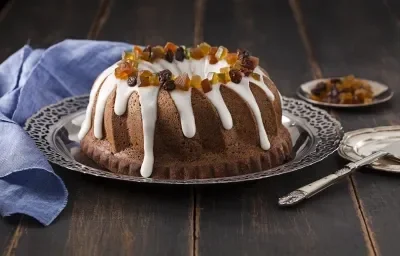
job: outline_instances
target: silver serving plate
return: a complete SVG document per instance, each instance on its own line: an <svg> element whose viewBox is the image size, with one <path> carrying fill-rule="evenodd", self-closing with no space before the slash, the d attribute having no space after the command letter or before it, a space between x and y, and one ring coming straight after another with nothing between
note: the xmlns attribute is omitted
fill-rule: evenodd
<svg viewBox="0 0 400 256"><path fill-rule="evenodd" d="M313 164L325 158L332 153L336 151L342 137L343 133L340 123L325 111L314 107L309 104L299 100L283 97L283 106L284 114L281 122L289 129L293 143L293 159L289 162L274 168L260 172L243 175L219 178L182 180L145 178L116 174L103 169L83 154L80 150L80 146L77 135L85 113L89 97L85 95L66 99L56 104L45 107L29 119L27 121L24 128L33 139L38 147L46 156L50 162L71 170L106 178L138 182L173 184L209 184L248 181L265 178L291 172Z"/></svg>
<svg viewBox="0 0 400 256"><path fill-rule="evenodd" d="M330 77L328 78L316 79L305 83L300 86L297 91L297 96L302 99L308 102L313 104L327 107L344 108L355 108L371 106L386 102L390 100L393 97L394 93L387 85L371 80L361 79L362 80L370 85L373 92L374 99L371 103L361 104L343 104L329 103L316 101L310 98L311 94L311 90L320 82L326 81L335 78L340 78L338 77Z"/></svg>
<svg viewBox="0 0 400 256"><path fill-rule="evenodd" d="M348 160L355 162L379 150L392 143L400 141L400 126L382 126L384 127L369 128L352 131L346 133L339 147L338 151L339 155ZM387 158L382 158L370 164L369 167L378 170L383 171L400 173L400 165L399 160Z"/></svg>

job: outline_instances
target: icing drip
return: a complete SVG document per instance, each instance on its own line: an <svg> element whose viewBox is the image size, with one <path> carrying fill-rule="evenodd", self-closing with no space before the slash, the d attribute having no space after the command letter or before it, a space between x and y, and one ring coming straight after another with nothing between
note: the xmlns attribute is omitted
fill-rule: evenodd
<svg viewBox="0 0 400 256"><path fill-rule="evenodd" d="M150 177L152 173L154 162L154 155L153 151L155 126L157 118L157 106L159 86L139 87L140 83L139 78L137 86L129 87L126 80L119 80L112 73L117 66L116 64L103 71L95 82L92 89L86 113L78 137L81 141L91 128L91 113L94 108L95 112L93 123L95 137L99 139L103 138L103 123L105 107L108 98L116 86L116 96L114 108L115 115L122 116L126 111L129 99L133 92L138 92L141 110L143 124L144 144L144 157L140 172L143 177ZM209 73L215 72L219 72L221 68L228 67L228 63L224 60L220 61L215 64L209 64L208 57L200 60L186 59L182 62L174 60L171 64L165 60L160 59L153 63L145 61L139 63L139 70L148 70L152 72L158 72L168 68L175 76L186 72L190 78L195 74L204 79L208 77ZM249 106L255 117L259 133L260 143L262 149L267 150L271 147L262 119L261 113L253 94L251 93L249 82L253 83L262 89L266 94L270 102L275 100L274 95L263 80L258 81L250 77L243 77L241 83L237 84L230 82L226 85L237 93ZM191 99L191 94L192 88L188 91L174 90L169 93L175 104L180 116L182 131L185 137L192 138L196 133L196 128ZM214 84L210 92L204 94L214 106L220 117L223 127L228 130L233 127L233 123L231 114L222 97L219 84ZM253 71L262 77L266 74L258 67ZM98 97L95 107L94 102L98 91ZM282 99L281 95L278 96Z"/></svg>
<svg viewBox="0 0 400 256"><path fill-rule="evenodd" d="M179 68L181 74L182 73L187 73L190 79L192 77L191 64L191 60L186 60L182 61L182 62L174 60L175 65Z"/></svg>
<svg viewBox="0 0 400 256"><path fill-rule="evenodd" d="M230 130L233 126L232 116L231 115L224 101L220 92L220 85L214 85L211 91L205 94L212 104L213 104L217 111L220 117L222 124L225 129Z"/></svg>
<svg viewBox="0 0 400 256"><path fill-rule="evenodd" d="M143 123L144 145L144 157L140 172L143 177L147 178L151 176L153 170L154 160L154 153L153 151L155 126L157 118L157 101L159 89L161 87L155 86L149 86L147 87L134 87L138 89L139 99L141 106L141 111Z"/></svg>
<svg viewBox="0 0 400 256"><path fill-rule="evenodd" d="M254 78L250 78L250 82L254 83L255 84L259 87L265 92L267 96L270 101L274 101L275 100L275 96L274 95L264 82L259 81L255 80ZM263 81L263 76L265 76L265 75L258 66L257 66L253 72L259 74L262 80Z"/></svg>
<svg viewBox="0 0 400 256"><path fill-rule="evenodd" d="M263 124L261 113L253 94L252 93L250 89L249 83L249 79L245 77L244 77L241 82L242 83L237 84L230 82L229 82L227 86L236 92L241 98L247 102L251 109L255 117L257 123L259 134L260 140L260 144L262 149L267 150L270 148L270 143Z"/></svg>
<svg viewBox="0 0 400 256"><path fill-rule="evenodd" d="M104 114L106 102L109 96L114 89L116 85L117 81L114 75L109 75L104 82L104 84L100 89L95 109L94 122L94 136L100 140L103 136L103 124Z"/></svg>
<svg viewBox="0 0 400 256"><path fill-rule="evenodd" d="M108 76L112 73L117 66L116 63L101 73L95 81L90 93L89 99L89 103L86 111L85 118L81 126L81 128L77 137L81 140L87 133L90 129L91 125L91 116L94 103L95 99L95 97L100 87Z"/></svg>
<svg viewBox="0 0 400 256"><path fill-rule="evenodd" d="M196 131L195 119L194 117L193 110L191 102L191 89L187 91L174 90L170 92L171 98L172 98L179 113L180 117L182 130L184 135L188 138L192 138L195 135Z"/></svg>
<svg viewBox="0 0 400 256"><path fill-rule="evenodd" d="M114 110L115 114L119 116L123 115L126 111L128 101L131 95L136 89L136 87L130 87L128 86L126 81L119 80L117 87L116 93L116 97L114 106Z"/></svg>

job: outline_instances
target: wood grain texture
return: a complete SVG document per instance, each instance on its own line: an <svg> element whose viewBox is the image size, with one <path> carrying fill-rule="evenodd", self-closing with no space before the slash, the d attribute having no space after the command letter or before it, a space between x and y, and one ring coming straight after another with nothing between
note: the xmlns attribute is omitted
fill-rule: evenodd
<svg viewBox="0 0 400 256"><path fill-rule="evenodd" d="M26 227L26 234L19 239L18 246L15 250L16 255L24 255L28 250L31 255L165 255L187 255L190 250L189 243L192 234L190 229L191 215L190 187L155 186L108 180L75 173L56 167L57 173L61 175L69 191L69 204L53 224L45 228L32 221L25 221L22 226Z"/></svg>
<svg viewBox="0 0 400 256"><path fill-rule="evenodd" d="M140 0L134 1L124 0L122 1L113 1L111 4L111 12L108 20L99 34L99 39L118 41L123 41L134 44L142 44L163 45L167 40L179 44L192 45L194 36L194 5L193 1L179 0L161 1L163 0Z"/></svg>
<svg viewBox="0 0 400 256"><path fill-rule="evenodd" d="M260 181L241 184L202 188L198 193L197 198L199 202L199 237L197 254L203 255L365 255L373 251L367 243L368 237L359 219L357 208L353 202L350 183L344 182L331 189L328 196L317 196L303 205L290 209L285 209L277 207L277 198L292 190L334 171L332 167L338 160L338 156L332 156L322 162L298 172ZM296 88L300 82L312 79L313 74L307 58L295 20L288 2L284 1L232 1L219 7L214 3L206 8L204 34L206 40L213 44L223 44L234 50L239 47L247 48L255 55L260 57L260 61L285 96L294 96ZM225 19L219 19L223 15Z"/></svg>
<svg viewBox="0 0 400 256"><path fill-rule="evenodd" d="M32 1L12 0L12 6L0 23L0 33L3 37L0 41L0 62L27 43L34 47L46 47L67 38L86 38L88 31L95 16L99 1L95 0L82 1L70 0L53 1L49 0Z"/></svg>
<svg viewBox="0 0 400 256"><path fill-rule="evenodd" d="M352 74L358 76L380 81L389 85L395 92L394 98L390 103L370 108L346 111L336 111L346 131L364 128L396 124L400 124L400 103L397 98L400 92L399 82L400 54L399 25L396 14L399 8L390 8L397 6L395 1L339 1L322 3L314 0L301 0L301 7L307 30L314 48L316 58L322 70L324 76L330 76ZM357 199L364 218L371 242L376 253L380 255L391 255L400 248L396 238L400 233L400 221L396 214L399 210L397 195L400 191L399 178L394 175L381 174L376 172L358 173L352 178L355 187ZM336 165L337 169L345 162L340 160ZM316 14L315 9L319 10Z"/></svg>

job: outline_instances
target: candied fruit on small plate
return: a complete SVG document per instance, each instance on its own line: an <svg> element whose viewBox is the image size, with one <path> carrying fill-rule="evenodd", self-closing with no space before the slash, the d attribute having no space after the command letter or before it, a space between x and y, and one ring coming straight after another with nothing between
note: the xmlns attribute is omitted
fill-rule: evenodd
<svg viewBox="0 0 400 256"><path fill-rule="evenodd" d="M359 78L352 75L340 77L332 77L313 80L300 85L297 91L298 97L313 104L322 106L331 107L349 108L370 106L389 101L394 95L393 91L386 85L375 81Z"/></svg>

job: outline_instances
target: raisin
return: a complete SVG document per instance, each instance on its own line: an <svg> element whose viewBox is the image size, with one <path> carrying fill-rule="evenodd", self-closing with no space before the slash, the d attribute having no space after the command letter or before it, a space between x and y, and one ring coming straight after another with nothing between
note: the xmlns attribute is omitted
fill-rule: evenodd
<svg viewBox="0 0 400 256"><path fill-rule="evenodd" d="M178 47L175 54L175 59L178 61L183 61L185 58L185 52L183 48L184 47Z"/></svg>
<svg viewBox="0 0 400 256"><path fill-rule="evenodd" d="M169 48L166 53L165 58L168 62L172 63L174 58L174 54Z"/></svg>
<svg viewBox="0 0 400 256"><path fill-rule="evenodd" d="M237 52L239 59L242 59L250 57L251 53L248 50L244 49L238 49Z"/></svg>
<svg viewBox="0 0 400 256"><path fill-rule="evenodd" d="M149 54L148 59L150 59L152 54L152 48L149 44L148 47L147 45L143 51L144 52L148 52Z"/></svg>
<svg viewBox="0 0 400 256"><path fill-rule="evenodd" d="M170 91L174 90L176 86L173 80L169 80L165 82L162 85L163 89L169 91Z"/></svg>
<svg viewBox="0 0 400 256"><path fill-rule="evenodd" d="M311 90L312 94L319 96L319 95L326 90L326 84L324 82L320 82L315 86L316 87Z"/></svg>
<svg viewBox="0 0 400 256"><path fill-rule="evenodd" d="M166 81L171 80L172 74L170 70L166 69L161 71L158 74L160 83L162 84L163 83Z"/></svg>
<svg viewBox="0 0 400 256"><path fill-rule="evenodd" d="M235 69L232 69L229 71L229 75L231 79L231 81L237 84L241 82L242 78L242 74L239 70Z"/></svg>
<svg viewBox="0 0 400 256"><path fill-rule="evenodd" d="M127 82L128 86L133 87L137 85L137 77L135 76L129 76Z"/></svg>

